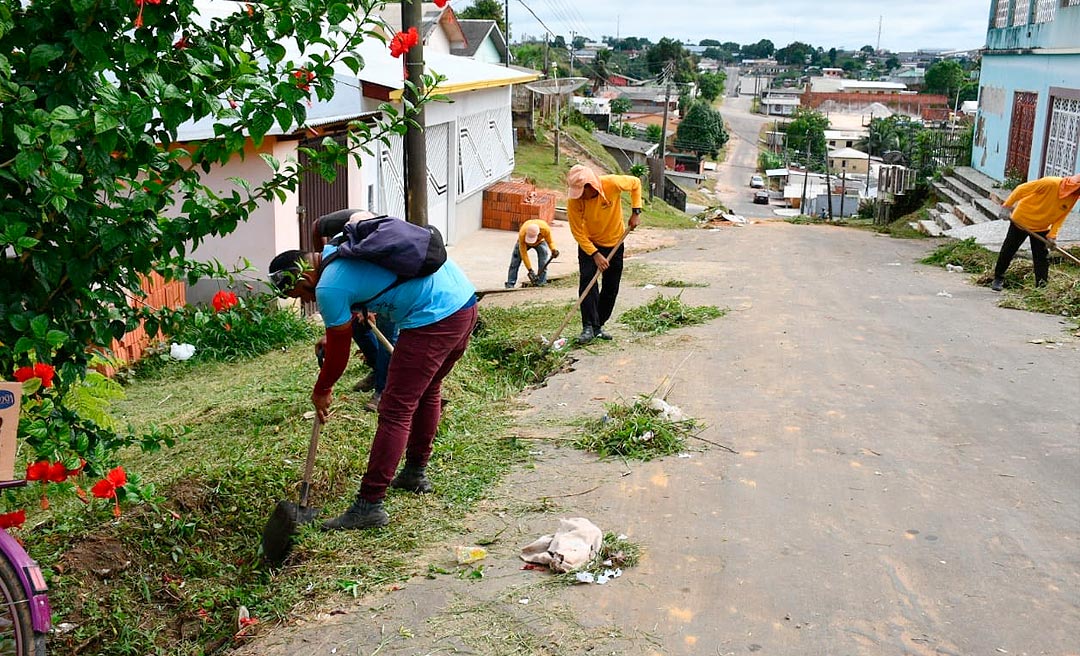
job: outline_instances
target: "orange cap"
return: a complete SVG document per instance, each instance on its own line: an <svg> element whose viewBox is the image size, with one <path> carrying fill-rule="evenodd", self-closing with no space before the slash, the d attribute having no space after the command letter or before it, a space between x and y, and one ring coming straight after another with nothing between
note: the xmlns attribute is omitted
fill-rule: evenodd
<svg viewBox="0 0 1080 656"><path fill-rule="evenodd" d="M1080 173L1071 176L1063 178L1059 186L1059 198L1065 198L1079 190L1080 190Z"/></svg>
<svg viewBox="0 0 1080 656"><path fill-rule="evenodd" d="M581 164L573 166L568 172L566 177L568 188L567 194L569 199L579 199L582 195L586 184L590 185L602 195L602 188L598 175L590 168Z"/></svg>

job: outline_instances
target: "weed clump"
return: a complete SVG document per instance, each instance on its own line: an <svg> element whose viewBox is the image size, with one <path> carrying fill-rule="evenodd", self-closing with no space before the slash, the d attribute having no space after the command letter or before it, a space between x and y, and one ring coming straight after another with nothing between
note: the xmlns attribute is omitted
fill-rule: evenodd
<svg viewBox="0 0 1080 656"><path fill-rule="evenodd" d="M973 237L964 240L947 243L940 246L920 261L924 264L943 267L949 264L963 267L965 271L977 274L983 273L992 269L997 256L978 244Z"/></svg>
<svg viewBox="0 0 1080 656"><path fill-rule="evenodd" d="M673 297L658 296L645 305L634 308L623 313L618 320L635 331L650 334L660 334L681 326L699 324L726 314L726 310L713 306L689 306L683 303L680 294Z"/></svg>
<svg viewBox="0 0 1080 656"><path fill-rule="evenodd" d="M534 335L521 335L521 325L531 325L518 309L485 308L479 324L470 341L470 349L481 365L524 386L540 382L561 369L565 364L565 354L547 347Z"/></svg>
<svg viewBox="0 0 1080 656"><path fill-rule="evenodd" d="M682 418L680 413L671 413L672 408L664 403L657 403L657 399L642 396L629 405L618 403L605 404L606 414L598 419L583 422L583 435L574 443L577 448L594 452L603 458L617 456L645 461L681 452L685 447L686 437L695 433L700 424L694 418Z"/></svg>

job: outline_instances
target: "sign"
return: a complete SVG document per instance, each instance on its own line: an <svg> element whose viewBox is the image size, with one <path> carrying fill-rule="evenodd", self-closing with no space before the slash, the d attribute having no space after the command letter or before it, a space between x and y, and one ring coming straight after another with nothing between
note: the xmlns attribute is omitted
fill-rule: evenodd
<svg viewBox="0 0 1080 656"><path fill-rule="evenodd" d="M8 481L14 479L14 465L17 448L20 402L22 393L22 383L14 382L0 382L0 481Z"/></svg>

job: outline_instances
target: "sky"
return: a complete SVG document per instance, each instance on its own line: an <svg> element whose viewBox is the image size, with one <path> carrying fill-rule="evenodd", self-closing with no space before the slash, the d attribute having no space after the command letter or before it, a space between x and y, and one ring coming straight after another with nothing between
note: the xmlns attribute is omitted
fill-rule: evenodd
<svg viewBox="0 0 1080 656"><path fill-rule="evenodd" d="M868 2L862 0L509 0L511 40L516 42L522 34L540 36L547 30L529 13L530 8L548 29L569 39L572 31L598 42L603 36L646 37L655 43L663 36L697 44L702 38L746 44L769 38L778 49L796 40L827 49L831 47L857 49L865 45L878 46L879 17L881 21L880 47L896 52L927 48L967 50L984 46L992 0L893 0L889 2ZM454 11L460 11L472 4L472 0L451 0Z"/></svg>

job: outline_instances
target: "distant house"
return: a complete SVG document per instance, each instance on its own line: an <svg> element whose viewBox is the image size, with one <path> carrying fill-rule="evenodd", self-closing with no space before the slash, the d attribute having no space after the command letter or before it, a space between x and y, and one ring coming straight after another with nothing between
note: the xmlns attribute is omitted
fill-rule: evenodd
<svg viewBox="0 0 1080 656"><path fill-rule="evenodd" d="M1080 0L1038 0L1023 3L1006 0L991 0L986 45L982 59L978 111L976 116L972 166L997 181L1011 175L1024 180L1050 175L1066 176L1079 172L1078 147L1080 139Z"/></svg>
<svg viewBox="0 0 1080 656"><path fill-rule="evenodd" d="M636 87L625 87L619 89L619 97L630 99L632 113L653 113L662 112L666 101L670 112L675 112L678 108L678 93L674 92L668 96L665 88L657 85Z"/></svg>
<svg viewBox="0 0 1080 656"><path fill-rule="evenodd" d="M835 149L855 147L859 141L866 138L869 134L868 130L825 130L824 134L827 146L830 150Z"/></svg>
<svg viewBox="0 0 1080 656"><path fill-rule="evenodd" d="M503 34L494 20L466 19L458 18L457 22L466 40L462 46L451 45L450 54L471 58L480 61L493 64L506 63L507 45Z"/></svg>
<svg viewBox="0 0 1080 656"><path fill-rule="evenodd" d="M768 95L760 101L761 112L770 116L792 116L800 105L800 101L798 97Z"/></svg>
<svg viewBox="0 0 1080 656"><path fill-rule="evenodd" d="M597 131L592 134L602 146L616 159L623 171L629 172L632 166L638 164L647 165L648 158L653 156L659 148L659 144L613 135L606 132Z"/></svg>
<svg viewBox="0 0 1080 656"><path fill-rule="evenodd" d="M846 147L830 151L827 155L829 170L838 174L845 171L850 174L856 174L865 175L869 169L869 155L866 153L853 148Z"/></svg>
<svg viewBox="0 0 1080 656"><path fill-rule="evenodd" d="M573 107L592 122L599 130L604 131L609 130L611 119L611 112L610 103L611 99L602 97L592 97L572 96L570 99Z"/></svg>
<svg viewBox="0 0 1080 656"><path fill-rule="evenodd" d="M426 106L424 135L427 146L428 220L452 243L480 227L483 189L508 177L514 166L514 138L511 119L511 86L535 80L538 74L433 51L424 53L427 68L446 77L435 90L455 102L435 102ZM369 150L339 169L336 180L328 182L312 172L301 176L298 190L259 206L231 235L206 239L192 254L197 260L215 259L230 267L248 260L262 267L277 251L310 247L310 223L321 214L348 207L405 217L403 138L393 134L385 140L368 143ZM348 123L359 120L371 122L380 116L383 102L400 107L404 84L402 61L391 56L385 44L370 38L358 49L365 67L355 75L343 64L335 71L336 94L328 100L312 99L304 124L284 133L275 125L257 149L250 140L245 155L213 169L203 178L214 188L229 194L236 186L234 179L244 179L254 187L273 174L258 155L270 155L283 162L292 159L303 161L300 147L319 149L324 138L343 139ZM178 131L179 144L214 138L209 120L183 126ZM204 0L199 6L202 11L228 12L242 10L242 4L220 0ZM427 38L446 43L447 37L431 33Z"/></svg>

